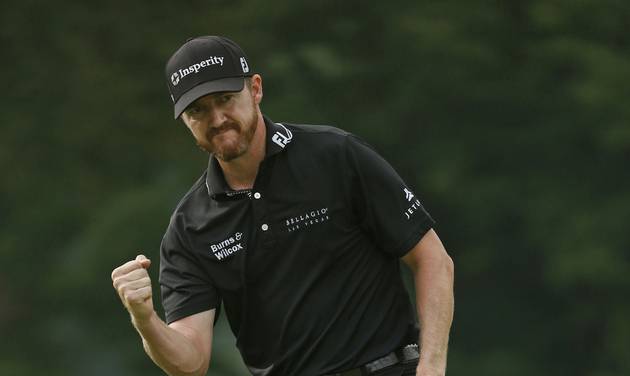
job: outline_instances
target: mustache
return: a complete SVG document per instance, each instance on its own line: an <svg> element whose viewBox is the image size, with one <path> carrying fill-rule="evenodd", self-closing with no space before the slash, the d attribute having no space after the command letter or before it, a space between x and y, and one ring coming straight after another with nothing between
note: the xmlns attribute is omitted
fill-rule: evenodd
<svg viewBox="0 0 630 376"><path fill-rule="evenodd" d="M221 133L225 132L229 130L234 130L238 133L240 133L241 129L241 127L239 123L235 122L227 122L218 127L210 128L209 128L206 133L207 139L210 140L215 136Z"/></svg>

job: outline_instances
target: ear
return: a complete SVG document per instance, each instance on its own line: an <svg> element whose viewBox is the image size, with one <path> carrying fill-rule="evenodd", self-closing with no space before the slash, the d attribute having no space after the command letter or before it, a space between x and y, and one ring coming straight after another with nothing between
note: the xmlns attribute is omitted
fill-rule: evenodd
<svg viewBox="0 0 630 376"><path fill-rule="evenodd" d="M251 79L251 91L254 98L255 103L259 105L263 98L262 77L258 74L254 74Z"/></svg>

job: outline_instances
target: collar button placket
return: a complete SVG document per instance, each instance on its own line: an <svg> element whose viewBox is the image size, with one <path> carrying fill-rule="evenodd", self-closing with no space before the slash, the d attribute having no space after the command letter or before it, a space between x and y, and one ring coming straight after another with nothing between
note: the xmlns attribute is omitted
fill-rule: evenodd
<svg viewBox="0 0 630 376"><path fill-rule="evenodd" d="M257 235L256 250L263 250L269 248L270 244L272 243L274 230L270 221L271 219L267 212L267 206L265 188L270 177L269 170L273 164L273 158L266 158L260 165L259 171L254 185L252 191L252 203L254 218L254 230Z"/></svg>

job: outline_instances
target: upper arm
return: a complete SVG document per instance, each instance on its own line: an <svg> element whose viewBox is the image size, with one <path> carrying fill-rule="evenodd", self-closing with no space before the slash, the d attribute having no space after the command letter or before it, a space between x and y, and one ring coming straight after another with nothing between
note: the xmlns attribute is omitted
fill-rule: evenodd
<svg viewBox="0 0 630 376"><path fill-rule="evenodd" d="M213 328L216 309L211 309L188 316L187 316L171 323L168 326L183 335L191 341L196 349L204 357L204 369L207 369L209 365L212 345Z"/></svg>
<svg viewBox="0 0 630 376"><path fill-rule="evenodd" d="M165 320L168 324L204 311L211 310L220 306L220 297L216 288L207 271L204 267L204 261L200 258L200 254L194 250L185 231L180 229L185 225L186 220L183 214L176 213L172 217L160 247L160 262L159 281L163 308L165 312Z"/></svg>
<svg viewBox="0 0 630 376"><path fill-rule="evenodd" d="M406 254L402 258L406 265L415 273L423 267L436 264L442 264L452 271L453 267L453 263L437 234L433 229L432 229L427 232L417 244Z"/></svg>
<svg viewBox="0 0 630 376"><path fill-rule="evenodd" d="M389 163L372 148L361 140L351 135L346 138L346 157L349 174L344 170L346 185L346 194L350 199L352 209L361 228L369 235L375 246L384 252L399 257L417 244L419 235L428 231L435 223L429 214L424 208L419 198L412 191Z"/></svg>

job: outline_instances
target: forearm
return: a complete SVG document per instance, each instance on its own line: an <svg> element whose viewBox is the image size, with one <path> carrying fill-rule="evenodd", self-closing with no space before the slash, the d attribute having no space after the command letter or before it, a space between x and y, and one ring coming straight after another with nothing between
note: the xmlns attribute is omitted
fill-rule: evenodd
<svg viewBox="0 0 630 376"><path fill-rule="evenodd" d="M444 374L446 367L447 353L449 334L453 316L454 307L453 284L453 263L449 256L429 261L431 262L420 266L419 272L414 275L417 308L420 326L420 336L419 340L420 354L419 371L426 370L431 374Z"/></svg>
<svg viewBox="0 0 630 376"><path fill-rule="evenodd" d="M170 376L184 376L205 375L208 366L192 340L181 333L168 326L154 313L149 319L139 322L132 318L132 322L142 338L144 349L152 360Z"/></svg>

